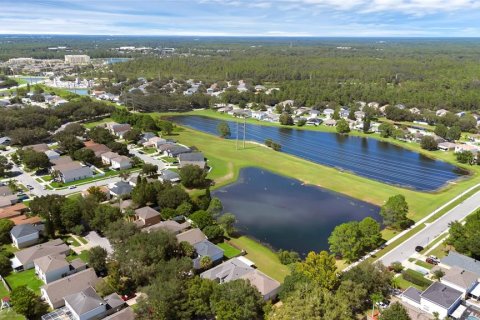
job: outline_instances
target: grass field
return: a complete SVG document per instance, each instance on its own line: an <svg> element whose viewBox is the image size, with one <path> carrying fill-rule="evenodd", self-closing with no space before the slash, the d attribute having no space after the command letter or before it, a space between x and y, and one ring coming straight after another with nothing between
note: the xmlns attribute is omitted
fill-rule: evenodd
<svg viewBox="0 0 480 320"><path fill-rule="evenodd" d="M12 290L20 286L25 285L33 291L38 295L40 294L40 287L44 284L35 274L35 269L29 269L29 270L18 272L13 272L5 278Z"/></svg>
<svg viewBox="0 0 480 320"><path fill-rule="evenodd" d="M219 246L223 251L224 249L224 256L229 259L239 256L241 253L241 251L232 246L226 242L225 242L217 244L218 248Z"/></svg>
<svg viewBox="0 0 480 320"><path fill-rule="evenodd" d="M5 297L9 297L10 293L9 292L3 284L4 283L0 283L0 299Z"/></svg>
<svg viewBox="0 0 480 320"><path fill-rule="evenodd" d="M423 287L419 286L408 281L404 279L402 275L399 276L394 278L394 285L398 288L404 290L408 289L409 287L413 287L419 290L423 291L424 289Z"/></svg>
<svg viewBox="0 0 480 320"><path fill-rule="evenodd" d="M109 117L98 121L85 123L82 125L88 129L90 129L95 127L109 122L113 122L113 119Z"/></svg>
<svg viewBox="0 0 480 320"><path fill-rule="evenodd" d="M81 253L77 255L78 254L73 253L66 257L67 261L72 261L78 258L80 258L83 262L88 263L89 255L89 251L85 250L83 251L81 251Z"/></svg>
<svg viewBox="0 0 480 320"><path fill-rule="evenodd" d="M230 242L237 247L242 249L246 251L245 257L254 262L257 268L261 271L273 278L281 282L283 282L284 279L290 272L289 268L285 265L281 264L276 254L271 250L267 247L245 236L242 236L238 238L231 238Z"/></svg>
<svg viewBox="0 0 480 320"><path fill-rule="evenodd" d="M5 310L0 311L0 320L25 320L25 317L16 313L13 309L10 308Z"/></svg>

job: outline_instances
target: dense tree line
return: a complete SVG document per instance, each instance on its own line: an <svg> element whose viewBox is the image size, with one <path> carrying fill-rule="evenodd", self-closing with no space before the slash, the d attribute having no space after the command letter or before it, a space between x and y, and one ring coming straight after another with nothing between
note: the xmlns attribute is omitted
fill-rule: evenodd
<svg viewBox="0 0 480 320"><path fill-rule="evenodd" d="M314 106L326 101L335 102L345 105L357 100L394 104L401 103L409 107L427 108L431 109L440 108L472 110L478 109L480 100L478 90L480 83L477 78L478 66L472 55L462 55L458 47L446 49L435 46L418 50L405 43L403 48L376 50L372 47L354 51L343 51L314 47L302 47L285 50L274 50L270 48L250 50L248 55L243 52L233 52L227 56L208 56L173 57L165 59L144 58L113 66L114 72L128 78L135 78L139 76L155 78L159 75L181 79L193 78L208 83L219 81L244 80L252 85L264 83L276 83L281 89L277 97L281 100L294 99L300 103L309 106Z"/></svg>
<svg viewBox="0 0 480 320"><path fill-rule="evenodd" d="M47 109L29 106L22 108L4 108L0 109L0 134L10 136L15 144L26 145L38 143L49 137L51 132L59 128L61 124L73 121L83 121L111 113L114 109L114 107L101 102L91 100L87 97L73 100L54 109Z"/></svg>

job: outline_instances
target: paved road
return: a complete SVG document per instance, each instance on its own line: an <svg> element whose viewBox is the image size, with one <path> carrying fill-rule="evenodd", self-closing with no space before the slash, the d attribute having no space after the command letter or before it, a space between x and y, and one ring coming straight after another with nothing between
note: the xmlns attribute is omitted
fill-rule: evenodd
<svg viewBox="0 0 480 320"><path fill-rule="evenodd" d="M451 210L435 221L429 224L421 231L402 243L379 259L384 265L389 265L393 262L398 261L402 262L415 253L415 247L419 245L424 247L442 233L448 229L450 223L457 220L461 220L480 207L480 191L479 191Z"/></svg>

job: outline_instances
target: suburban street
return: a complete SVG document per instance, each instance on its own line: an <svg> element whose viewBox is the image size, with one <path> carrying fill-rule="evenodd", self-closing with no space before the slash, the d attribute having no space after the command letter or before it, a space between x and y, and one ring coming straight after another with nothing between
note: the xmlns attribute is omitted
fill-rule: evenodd
<svg viewBox="0 0 480 320"><path fill-rule="evenodd" d="M130 149L129 152L135 156L139 158L146 163L148 163L159 166L158 167L158 171L165 169L166 165L163 161L156 159L148 155L139 153L139 151L135 149Z"/></svg>
<svg viewBox="0 0 480 320"><path fill-rule="evenodd" d="M401 262L407 259L415 253L415 247L419 245L425 247L429 242L433 241L436 237L449 228L449 224L454 221L463 219L480 207L480 191L479 191L432 223L429 224L422 230L402 243L379 259L383 264L388 266L393 262L397 261Z"/></svg>

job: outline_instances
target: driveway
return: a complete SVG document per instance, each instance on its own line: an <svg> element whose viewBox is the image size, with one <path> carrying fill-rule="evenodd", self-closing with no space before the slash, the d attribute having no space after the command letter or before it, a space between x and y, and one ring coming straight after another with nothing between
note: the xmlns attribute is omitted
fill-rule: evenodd
<svg viewBox="0 0 480 320"><path fill-rule="evenodd" d="M86 235L85 238L88 242L88 244L84 245L89 249L94 247L99 246L105 249L108 253L108 254L112 254L113 253L113 249L109 241L106 237L100 237L97 232L93 231L92 231Z"/></svg>
<svg viewBox="0 0 480 320"><path fill-rule="evenodd" d="M139 153L139 151L135 149L130 149L129 152L135 156L139 158L146 163L148 163L159 166L158 167L158 170L159 172L165 169L166 165L163 161L156 159L146 154L143 154Z"/></svg>
<svg viewBox="0 0 480 320"><path fill-rule="evenodd" d="M461 203L433 222L428 224L425 228L402 243L386 254L378 260L387 266L396 261L402 262L407 259L415 253L415 247L420 245L424 247L442 233L448 230L450 222L458 221L463 219L470 214L480 208L480 191L479 191Z"/></svg>

